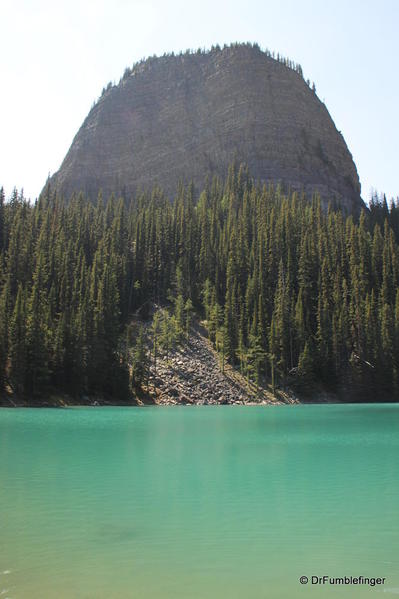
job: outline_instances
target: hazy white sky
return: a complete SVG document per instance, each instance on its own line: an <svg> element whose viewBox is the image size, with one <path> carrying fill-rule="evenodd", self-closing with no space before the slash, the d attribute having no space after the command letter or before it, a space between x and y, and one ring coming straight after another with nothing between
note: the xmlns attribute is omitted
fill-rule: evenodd
<svg viewBox="0 0 399 599"><path fill-rule="evenodd" d="M108 81L118 81L125 68L144 56L239 41L255 41L302 64L305 77L315 81L318 95L325 102L338 128L342 132L357 165L364 199L368 200L371 188L386 192L388 197L399 195L399 68L399 0L204 0L200 1L164 0L0 0L0 71L1 79L0 102L0 182L9 194L14 186L24 188L26 196L36 198L49 174L57 170L84 118Z"/></svg>

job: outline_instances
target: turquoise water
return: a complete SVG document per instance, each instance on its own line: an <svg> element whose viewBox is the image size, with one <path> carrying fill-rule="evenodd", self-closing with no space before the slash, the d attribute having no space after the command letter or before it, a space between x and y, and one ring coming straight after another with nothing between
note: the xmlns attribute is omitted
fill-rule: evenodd
<svg viewBox="0 0 399 599"><path fill-rule="evenodd" d="M0 415L0 598L19 599L237 598L242 599L314 597L363 598L399 593L399 405L239 407L87 408L63 410L2 409ZM387 577L384 586L331 586L301 585L298 578L303 575Z"/></svg>

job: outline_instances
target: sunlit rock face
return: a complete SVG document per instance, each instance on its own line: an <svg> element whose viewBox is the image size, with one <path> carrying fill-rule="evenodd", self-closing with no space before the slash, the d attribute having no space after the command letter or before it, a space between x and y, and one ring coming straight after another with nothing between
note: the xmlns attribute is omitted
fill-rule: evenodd
<svg viewBox="0 0 399 599"><path fill-rule="evenodd" d="M260 182L282 183L284 187L304 191L310 197L313 192L319 192L325 205L333 198L346 211L358 211L362 204L359 180L356 168L342 135L336 128L326 108L298 71L273 58L256 47L240 45L206 52L148 59L127 72L118 85L109 87L91 110L77 134L59 170L50 181L67 199L73 191L84 191L94 202L101 187L105 197L113 192L128 199L139 191L150 189L157 183L172 197L180 180L185 184L192 180L197 191L201 189L207 177L216 174L224 177L233 160L246 163L252 176Z"/></svg>

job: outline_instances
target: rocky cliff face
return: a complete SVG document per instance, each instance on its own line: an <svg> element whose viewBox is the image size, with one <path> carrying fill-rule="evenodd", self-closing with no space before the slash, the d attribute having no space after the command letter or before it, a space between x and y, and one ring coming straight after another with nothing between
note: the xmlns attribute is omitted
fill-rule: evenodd
<svg viewBox="0 0 399 599"><path fill-rule="evenodd" d="M151 189L157 182L172 197L179 181L193 181L197 189L201 188L207 175L226 175L229 164L234 160L247 163L251 174L261 182L279 182L310 194L317 190L325 202L335 197L345 210L358 210L361 205L359 180L354 162L342 135L337 130L326 108L299 73L267 55L255 47L241 45L208 52L150 59L134 68L119 84L108 89L90 112L75 138L59 170L52 178L52 183L67 197L74 191L84 191L94 202L100 187L106 196L112 192L128 197L140 190Z"/></svg>

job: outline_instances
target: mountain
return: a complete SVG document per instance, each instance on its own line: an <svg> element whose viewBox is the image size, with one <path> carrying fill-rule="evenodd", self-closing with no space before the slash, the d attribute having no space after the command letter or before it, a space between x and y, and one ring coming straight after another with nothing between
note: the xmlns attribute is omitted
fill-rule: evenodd
<svg viewBox="0 0 399 599"><path fill-rule="evenodd" d="M336 128L326 107L303 77L301 67L285 59L276 59L255 45L236 44L222 49L216 47L210 51L150 58L127 70L117 86L109 84L88 115L76 136L59 170L51 179L51 183L67 198L73 191L83 191L94 202L101 187L105 196L113 192L128 198L133 194L158 184L172 197L180 180L187 184L191 179L198 190L202 187L208 175L225 175L231 161L246 162L252 176L260 182L280 182L291 189L304 190L309 197L317 190L325 203L333 199L346 211L358 212L363 203L360 196L360 185L356 167L342 135Z"/></svg>

